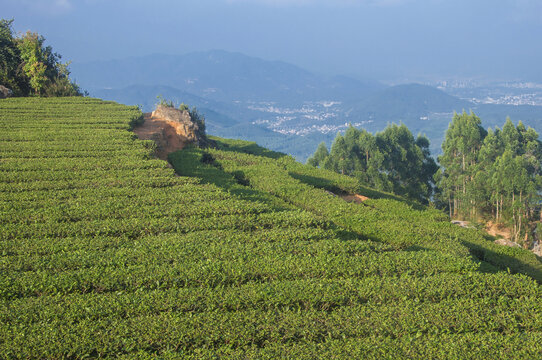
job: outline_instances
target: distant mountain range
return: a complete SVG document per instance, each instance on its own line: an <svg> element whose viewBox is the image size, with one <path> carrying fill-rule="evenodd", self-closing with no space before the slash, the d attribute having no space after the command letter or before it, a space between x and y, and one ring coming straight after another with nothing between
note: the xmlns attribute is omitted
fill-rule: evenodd
<svg viewBox="0 0 542 360"><path fill-rule="evenodd" d="M330 144L337 132L345 129L349 123L373 132L381 130L389 123L405 123L414 134L425 133L431 141L431 149L434 154L438 153L453 112L473 111L482 118L485 126L503 125L506 115L542 130L542 107L532 106L480 105L453 96L433 87L417 84L408 84L388 87L376 81L356 79L344 76L329 77L315 74L288 63L258 59L238 53L216 50L182 55L164 55L160 54L117 60L72 64L72 73L77 82L93 96L127 104L140 105L146 111L151 111L157 102L157 94L178 104L183 102L196 107L205 115L209 132L216 135L255 141L274 150L288 153L303 161L314 151L319 142L324 141Z"/></svg>
<svg viewBox="0 0 542 360"><path fill-rule="evenodd" d="M82 86L91 90L106 88L121 88L132 85L148 86L165 85L208 99L220 101L272 101L288 103L310 99L315 100L334 98L353 98L366 95L384 87L376 81L362 81L345 77L325 77L314 74L291 64L278 61L267 61L237 53L214 50L213 51L192 53L184 55L170 55L158 54L121 60L101 61L71 65L73 75Z"/></svg>
<svg viewBox="0 0 542 360"><path fill-rule="evenodd" d="M449 95L442 91L432 87L418 84L409 84L390 87L369 96L360 100L351 107L347 112L366 118L373 118L379 120L394 119L394 121L406 121L414 117L423 117L435 112L449 112L453 110L459 111L472 108L474 104L468 101L462 100L454 96Z"/></svg>

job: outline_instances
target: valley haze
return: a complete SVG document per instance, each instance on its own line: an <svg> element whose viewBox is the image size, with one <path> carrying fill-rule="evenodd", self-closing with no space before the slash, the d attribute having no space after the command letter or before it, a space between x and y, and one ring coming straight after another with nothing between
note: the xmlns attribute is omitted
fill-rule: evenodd
<svg viewBox="0 0 542 360"><path fill-rule="evenodd" d="M178 104L182 102L195 106L206 116L209 131L216 135L255 141L274 150L290 154L304 162L322 140L330 145L337 132L343 131L350 125L373 132L382 131L389 123L404 123L415 133L425 134L431 141L431 152L437 155L446 130L454 112L472 111L482 118L484 127L501 125L508 115L516 122L521 121L539 130L542 123L542 84L515 81L505 82L492 82L470 79L401 84L395 85L357 77L321 75L284 62L266 60L221 50L213 50L179 55L157 54L116 60L76 63L72 65L73 75L92 96L140 106L146 111L154 109L158 94Z"/></svg>
<svg viewBox="0 0 542 360"><path fill-rule="evenodd" d="M485 127L502 124L507 115L515 122L521 120L539 130L542 78L539 66L542 61L542 48L536 45L542 37L542 2L535 0L472 1L410 0L259 0L145 1L65 0L0 0L3 17L16 19L15 29L22 32L32 30L44 35L66 59L72 60L73 77L94 96L142 105L146 111L152 107L158 94L202 108L209 122L211 133L254 140L265 146L291 154L303 162L321 140L330 144L336 133L350 124L375 132L394 122L404 122L416 133L426 133L431 141L431 151L436 155L453 111L473 110L481 117ZM391 85L422 84L437 88L457 98L451 98L430 88L407 87L391 90Z"/></svg>

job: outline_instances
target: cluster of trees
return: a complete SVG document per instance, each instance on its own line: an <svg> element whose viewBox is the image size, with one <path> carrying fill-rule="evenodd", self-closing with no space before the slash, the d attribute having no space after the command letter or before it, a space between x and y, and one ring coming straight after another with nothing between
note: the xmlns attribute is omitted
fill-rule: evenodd
<svg viewBox="0 0 542 360"><path fill-rule="evenodd" d="M438 167L429 152L429 140L423 136L414 137L410 131L404 124L400 125L392 124L383 131L373 135L365 130L359 130L351 126L346 131L344 135L338 134L333 143L329 153L325 143L321 143L312 157L308 159L308 163L313 166L320 167L355 177L361 181L379 190L392 192L412 198L425 203L429 201L433 193L433 183L432 178Z"/></svg>
<svg viewBox="0 0 542 360"><path fill-rule="evenodd" d="M443 142L443 153L439 158L440 168L435 177L439 192L435 198L446 204L451 217L458 217L476 219L481 217L499 223L505 223L512 231L511 236L515 242L527 242L535 220L539 217L537 209L540 201L542 145L535 130L524 126L520 121L516 127L508 117L502 129L486 130L482 128L480 118L473 114L455 114Z"/></svg>
<svg viewBox="0 0 542 360"><path fill-rule="evenodd" d="M442 155L438 157L439 166L435 162L428 151L429 141L421 135L416 140L405 125L390 125L384 131L373 135L364 130L349 127L344 135L338 134L329 152L325 144L321 143L313 156L308 160L308 164L353 176L376 189L393 192L426 203L432 201L436 205L449 211L450 217L466 219L491 221L507 225L511 230L511 236L514 241L527 244L540 214L542 179L542 145L535 130L524 126L520 121L516 127L508 118L502 129L486 130L481 126L481 119L474 114L464 112L454 116L446 133Z"/></svg>
<svg viewBox="0 0 542 360"><path fill-rule="evenodd" d="M32 95L43 96L82 96L79 86L70 80L68 67L69 63L60 63L61 56L53 51L52 46L44 46L45 38L37 33L28 32L19 36L15 35L12 26L13 20L0 19L0 84L12 90L15 96L28 96Z"/></svg>

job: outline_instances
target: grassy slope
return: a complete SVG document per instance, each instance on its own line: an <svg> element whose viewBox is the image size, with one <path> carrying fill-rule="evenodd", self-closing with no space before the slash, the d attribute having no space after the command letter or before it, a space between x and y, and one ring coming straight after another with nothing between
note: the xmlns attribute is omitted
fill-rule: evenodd
<svg viewBox="0 0 542 360"><path fill-rule="evenodd" d="M309 167L296 162L290 157L259 147L253 143L236 140L215 139L220 150L207 151L217 160L216 164L226 171L243 178L253 187L273 194L297 206L334 222L344 228L350 230L363 237L394 244L403 248L423 248L464 256L468 254L480 261L484 270L501 270L527 274L542 283L542 263L535 255L522 249L499 246L493 243L491 237L480 231L461 228L450 223L448 217L441 212L405 200L392 194L375 191L360 184L354 179L328 171ZM358 193L372 198L361 205L344 203L341 199L320 190L336 193ZM191 149L197 153L202 150Z"/></svg>
<svg viewBox="0 0 542 360"><path fill-rule="evenodd" d="M542 288L532 279L502 269L526 273L540 281L540 263L528 252L495 246L476 231L452 226L441 213L408 204L393 196L364 189L352 179L295 163L292 159L245 142L217 139L221 150L187 149L169 156L180 178L161 161L150 159L151 144L134 139L128 128L139 115L136 109L89 99L14 99L0 101L0 358L43 358L116 356L148 358L207 357L378 358L532 358L542 355L542 310L539 305ZM322 189L362 193L373 198L362 205L346 203Z"/></svg>

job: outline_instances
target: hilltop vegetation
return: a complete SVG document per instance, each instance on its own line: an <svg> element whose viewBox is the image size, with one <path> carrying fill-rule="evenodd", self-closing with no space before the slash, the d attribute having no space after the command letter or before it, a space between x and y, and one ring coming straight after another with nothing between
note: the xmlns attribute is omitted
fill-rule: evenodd
<svg viewBox="0 0 542 360"><path fill-rule="evenodd" d="M21 36L15 36L12 28L13 20L0 19L0 84L10 89L14 96L27 96L31 95L46 96L78 96L83 94L78 85L69 79L68 63L60 63L61 55L52 51L52 46L44 46L45 38L38 34L29 31Z"/></svg>
<svg viewBox="0 0 542 360"><path fill-rule="evenodd" d="M145 358L381 358L538 358L542 353L541 264L534 255L523 250L496 246L479 232L451 225L445 214L360 185L356 179L297 163L292 158L246 142L216 138L217 149L187 148L168 157L176 172L152 156L153 142L136 140L129 129L142 118L138 109L86 98L44 99L2 99L0 111L0 222L0 356L6 358L74 358L97 357ZM371 198L362 204L346 203L337 194L358 193Z"/></svg>

